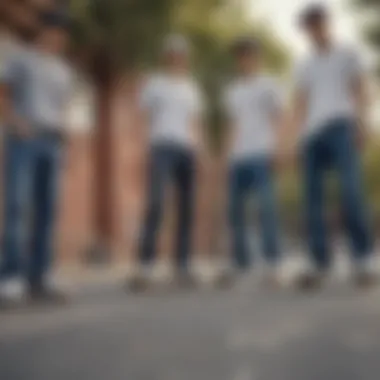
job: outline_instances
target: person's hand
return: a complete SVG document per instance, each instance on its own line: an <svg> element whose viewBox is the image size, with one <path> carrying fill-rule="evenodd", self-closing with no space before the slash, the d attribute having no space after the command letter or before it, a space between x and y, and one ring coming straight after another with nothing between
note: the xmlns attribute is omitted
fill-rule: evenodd
<svg viewBox="0 0 380 380"><path fill-rule="evenodd" d="M356 126L355 135L355 143L358 150L363 150L368 140L368 129L366 124L364 120L359 120Z"/></svg>
<svg viewBox="0 0 380 380"><path fill-rule="evenodd" d="M19 138L23 139L27 139L31 137L32 133L32 131L30 125L26 121L22 119L19 119L13 123L13 131L15 135Z"/></svg>
<svg viewBox="0 0 380 380"><path fill-rule="evenodd" d="M286 168L295 166L298 158L298 153L296 148L288 145L289 146L283 146L277 149L274 160L274 168L277 170L282 170Z"/></svg>
<svg viewBox="0 0 380 380"><path fill-rule="evenodd" d="M197 157L197 165L198 169L203 170L204 170L210 165L211 157L210 153L207 149L203 148L199 148L201 149L198 149L196 157Z"/></svg>

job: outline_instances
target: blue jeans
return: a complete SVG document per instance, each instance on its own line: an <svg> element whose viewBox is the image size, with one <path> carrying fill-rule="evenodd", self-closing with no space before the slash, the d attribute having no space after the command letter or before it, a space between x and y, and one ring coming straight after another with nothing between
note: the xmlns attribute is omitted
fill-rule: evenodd
<svg viewBox="0 0 380 380"><path fill-rule="evenodd" d="M192 153L183 148L170 145L161 145L152 147L150 162L148 186L148 192L147 209L143 229L140 251L140 259L142 263L149 264L156 258L156 249L157 237L163 214L165 191L170 182L174 182L177 191L178 211L178 225L176 235L176 255L177 265L180 270L186 271L191 247L191 241L193 220L194 194L194 158Z"/></svg>
<svg viewBox="0 0 380 380"><path fill-rule="evenodd" d="M307 141L303 151L303 173L305 184L306 218L308 233L308 241L313 261L318 269L325 270L329 268L331 263L331 255L326 224L324 218L324 176L327 170L332 169L336 172L340 185L342 202L343 220L350 239L354 258L358 260L366 258L371 252L373 244L363 192L359 155L355 145L355 124L349 120L341 119L333 121L318 134Z"/></svg>
<svg viewBox="0 0 380 380"><path fill-rule="evenodd" d="M230 171L229 186L229 221L232 234L232 244L234 265L239 269L246 270L251 266L251 257L248 246L246 232L245 208L247 197L252 192L257 192L259 200L260 214L262 233L262 243L264 256L268 263L275 264L278 260L280 255L278 222L276 212L276 207L271 160L265 157L245 160L233 165Z"/></svg>
<svg viewBox="0 0 380 380"><path fill-rule="evenodd" d="M39 135L30 139L20 139L14 136L7 136L5 142L4 214L3 247L0 275L2 279L25 274L31 284L42 283L45 274L49 268L52 255L52 239L55 216L55 208L57 197L57 184L60 164L61 148L61 141L54 136L46 135ZM28 223L31 228L30 235L26 233Z"/></svg>

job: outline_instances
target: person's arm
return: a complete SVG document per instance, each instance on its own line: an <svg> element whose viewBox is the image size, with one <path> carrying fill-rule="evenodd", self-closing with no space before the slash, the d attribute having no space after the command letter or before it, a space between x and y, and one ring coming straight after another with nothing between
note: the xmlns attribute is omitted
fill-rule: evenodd
<svg viewBox="0 0 380 380"><path fill-rule="evenodd" d="M75 102L76 94L78 90L76 83L76 74L71 66L67 66L67 77L65 87L65 92L64 103L62 104L61 115L62 124L61 137L64 142L68 141L70 137L74 121L72 117L73 107L73 102Z"/></svg>
<svg viewBox="0 0 380 380"><path fill-rule="evenodd" d="M308 102L307 99L307 92L301 88L297 88L293 96L293 99L290 114L288 118L287 124L289 125L289 135L288 142L292 147L297 143L302 132L302 128L304 127L306 122Z"/></svg>
<svg viewBox="0 0 380 380"><path fill-rule="evenodd" d="M0 83L0 119L3 123L5 121L8 105L8 89L6 84L2 83Z"/></svg>
<svg viewBox="0 0 380 380"><path fill-rule="evenodd" d="M3 123L5 118L6 111L9 93L8 95L8 87L6 79L7 67L7 62L2 61L1 63L0 61L0 122Z"/></svg>
<svg viewBox="0 0 380 380"><path fill-rule="evenodd" d="M11 132L15 133L17 136L25 138L30 136L31 130L29 123L22 117L15 112L12 103L10 99L10 93L8 85L4 84L0 85L1 118L5 127Z"/></svg>
<svg viewBox="0 0 380 380"><path fill-rule="evenodd" d="M356 116L357 124L356 122L357 134L357 142L360 148L364 142L365 144L366 137L368 130L367 122L368 114L369 100L367 88L365 79L363 77L357 78L353 86L354 97L356 112Z"/></svg>
<svg viewBox="0 0 380 380"><path fill-rule="evenodd" d="M303 127L306 121L307 103L305 94L301 91L297 90L293 97L292 103L288 112L282 119L281 127L277 136L277 161L282 165L291 162L296 158L298 146L297 147Z"/></svg>
<svg viewBox="0 0 380 380"><path fill-rule="evenodd" d="M367 79L361 64L357 56L353 55L350 60L352 76L352 81L351 90L355 105L356 122L357 134L357 141L360 148L365 141L366 134L368 133L368 125L367 127L369 108L370 103Z"/></svg>
<svg viewBox="0 0 380 380"><path fill-rule="evenodd" d="M205 121L203 116L202 115L198 115L193 118L193 131L196 148L196 149L202 157L206 156L208 153L208 148L206 143L207 139L207 137L205 131Z"/></svg>
<svg viewBox="0 0 380 380"><path fill-rule="evenodd" d="M148 141L150 125L150 121L152 116L152 111L155 95L157 91L157 84L155 80L151 78L144 78L142 83L138 86L135 99L136 101L134 116L135 125L137 126L136 133L139 141L140 141L145 145Z"/></svg>
<svg viewBox="0 0 380 380"><path fill-rule="evenodd" d="M205 117L205 112L206 106L204 97L198 87L194 86L193 93L193 108L192 129L193 137L195 144L196 150L199 154L200 157L204 159L207 158L209 151L208 153L207 137L205 125L206 124Z"/></svg>
<svg viewBox="0 0 380 380"><path fill-rule="evenodd" d="M307 121L308 103L307 78L303 70L297 69L295 80L295 86L288 111L284 112L283 121L282 120L283 125L278 135L278 149L280 160L284 159L285 161L294 157L297 151L297 145L305 125Z"/></svg>
<svg viewBox="0 0 380 380"><path fill-rule="evenodd" d="M20 69L21 71L20 63L15 60L8 60L2 70L0 80L0 111L1 119L6 128L20 137L29 137L31 130L29 123L15 111L11 97L11 92L12 88L18 80L23 80L20 76Z"/></svg>
<svg viewBox="0 0 380 380"><path fill-rule="evenodd" d="M227 161L229 156L231 153L236 140L236 133L235 122L236 116L234 111L233 100L233 96L231 88L230 88L225 91L222 101L224 124L224 137L222 147L222 152L223 160Z"/></svg>
<svg viewBox="0 0 380 380"><path fill-rule="evenodd" d="M222 153L224 161L225 160L227 160L232 151L234 145L236 140L236 129L232 120L229 119L225 124L225 136L223 142Z"/></svg>
<svg viewBox="0 0 380 380"><path fill-rule="evenodd" d="M285 126L285 103L283 93L280 87L274 82L270 82L267 95L267 111L270 115L271 121L271 125L274 130L275 140L275 151L279 151L282 146L284 137L286 136L284 132ZM276 161L276 157L274 157L274 161Z"/></svg>

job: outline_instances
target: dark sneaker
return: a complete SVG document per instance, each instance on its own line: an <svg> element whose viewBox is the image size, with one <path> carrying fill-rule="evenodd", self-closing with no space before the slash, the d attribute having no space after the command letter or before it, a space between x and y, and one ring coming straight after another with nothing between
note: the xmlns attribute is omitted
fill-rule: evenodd
<svg viewBox="0 0 380 380"><path fill-rule="evenodd" d="M267 273L269 274L265 274L262 281L262 286L267 289L272 290L280 289L283 285L280 276L276 273Z"/></svg>
<svg viewBox="0 0 380 380"><path fill-rule="evenodd" d="M3 311L7 311L14 308L20 304L15 302L6 298L1 295L0 296L0 312Z"/></svg>
<svg viewBox="0 0 380 380"><path fill-rule="evenodd" d="M296 288L302 291L313 291L318 290L322 287L325 277L325 275L321 273L314 272L312 273L305 273L299 276L296 280L295 284Z"/></svg>
<svg viewBox="0 0 380 380"><path fill-rule="evenodd" d="M187 272L179 272L181 273L177 273L175 277L174 282L175 287L184 290L190 290L195 288L198 286L198 282L194 275L191 274Z"/></svg>
<svg viewBox="0 0 380 380"><path fill-rule="evenodd" d="M357 262L354 268L354 273L353 280L356 287L363 289L368 289L378 285L380 279L377 264L375 260L373 255Z"/></svg>
<svg viewBox="0 0 380 380"><path fill-rule="evenodd" d="M28 299L31 304L45 306L64 305L68 303L68 299L67 295L63 292L45 285L31 285L28 292Z"/></svg>
<svg viewBox="0 0 380 380"><path fill-rule="evenodd" d="M230 289L236 283L237 277L236 279L236 274L231 271L224 271L218 274L217 274L214 280L214 284L216 288L226 290L226 289Z"/></svg>
<svg viewBox="0 0 380 380"><path fill-rule="evenodd" d="M11 278L13 279L2 280L0 283L0 310L17 308L23 304L25 300L25 285L24 281L20 278Z"/></svg>
<svg viewBox="0 0 380 380"><path fill-rule="evenodd" d="M148 279L147 277L140 275L135 275L135 276L128 278L126 282L126 286L125 287L128 292L137 293L141 293L146 291L151 288L151 283Z"/></svg>
<svg viewBox="0 0 380 380"><path fill-rule="evenodd" d="M374 287L378 285L379 283L379 276L376 274L372 272L368 271L361 271L357 273L356 273L353 278L354 284L357 288L364 289L369 289Z"/></svg>

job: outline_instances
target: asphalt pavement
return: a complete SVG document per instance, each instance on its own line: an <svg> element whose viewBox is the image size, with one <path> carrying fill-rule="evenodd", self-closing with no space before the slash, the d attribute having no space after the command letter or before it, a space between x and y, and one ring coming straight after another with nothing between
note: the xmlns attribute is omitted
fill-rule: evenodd
<svg viewBox="0 0 380 380"><path fill-rule="evenodd" d="M321 292L313 294L299 294L290 289L275 292L259 288L254 280L226 291L206 290L182 292L178 291L160 292L138 296L125 293L122 288L114 285L76 294L71 305L61 309L20 310L0 313L0 380L218 380L378 380L380 376L380 288L367 292L360 292L344 281L336 281L328 284Z"/></svg>

